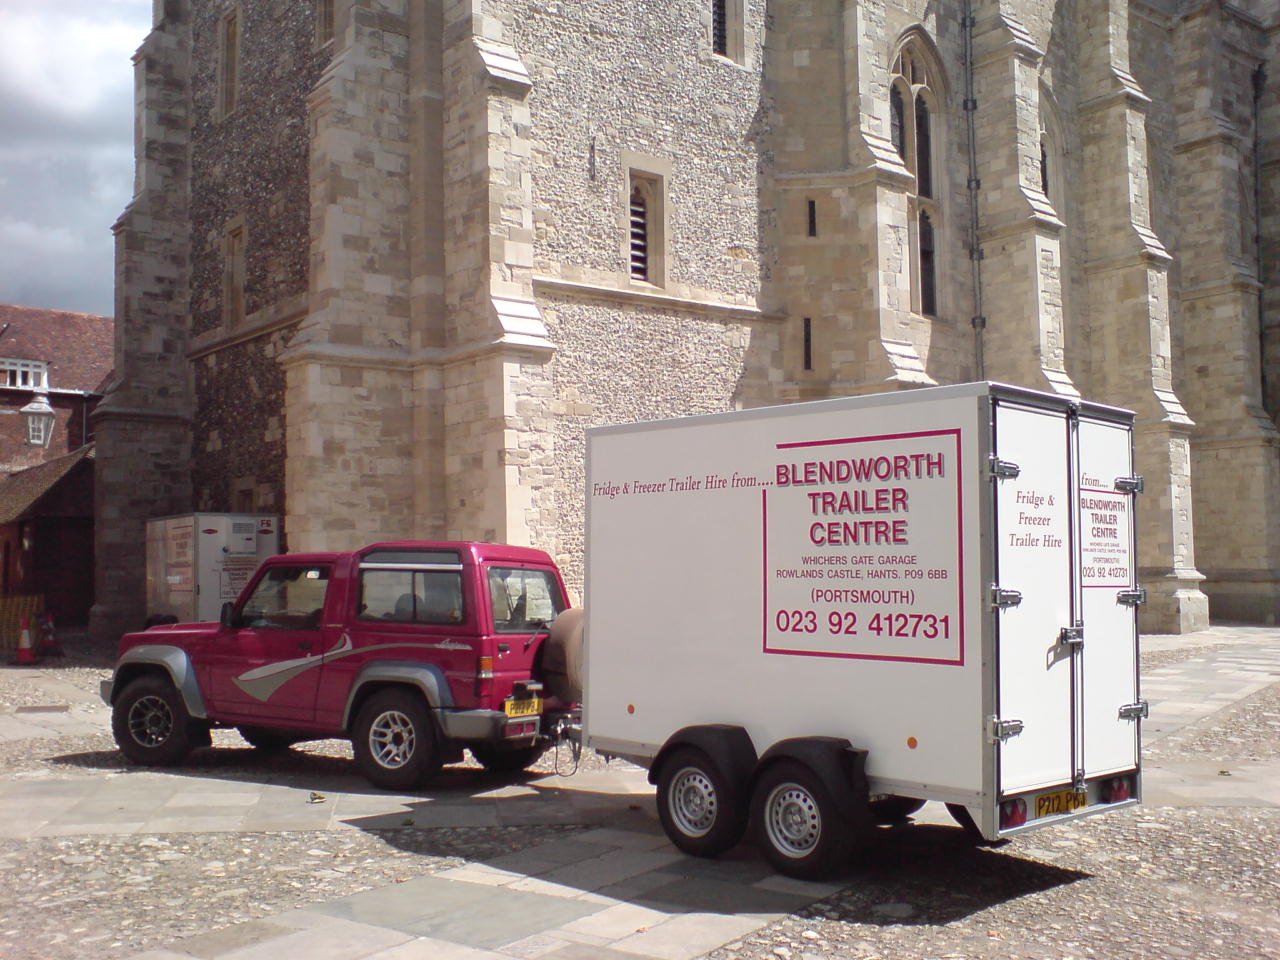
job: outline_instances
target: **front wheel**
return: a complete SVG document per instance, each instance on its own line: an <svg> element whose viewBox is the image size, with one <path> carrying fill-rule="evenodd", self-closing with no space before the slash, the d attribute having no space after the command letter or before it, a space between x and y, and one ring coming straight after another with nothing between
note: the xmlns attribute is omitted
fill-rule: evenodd
<svg viewBox="0 0 1280 960"><path fill-rule="evenodd" d="M357 715L352 742L356 764L370 782L383 789L404 791L415 789L436 773L441 765L440 751L436 739L435 726L425 703L418 694L402 689L389 689L376 694L365 703Z"/></svg>
<svg viewBox="0 0 1280 960"><path fill-rule="evenodd" d="M746 810L734 802L734 793L729 782L706 753L694 747L683 747L674 751L663 763L658 782L657 804L660 821L668 837L677 848L693 856L714 857L724 853L739 842L746 828Z"/></svg>
<svg viewBox="0 0 1280 960"><path fill-rule="evenodd" d="M112 729L114 737L123 754L134 763L150 766L168 766L180 763L192 748L190 725L191 719L180 694L168 679L155 675L145 675L129 683L114 702L112 714Z"/></svg>
<svg viewBox="0 0 1280 960"><path fill-rule="evenodd" d="M767 769L757 783L752 803L752 816L758 832L758 842L766 858L777 871L793 878L809 880L825 877L846 864L852 851L853 841L852 825L846 822L834 798L816 774L808 766L793 760L782 760Z"/></svg>

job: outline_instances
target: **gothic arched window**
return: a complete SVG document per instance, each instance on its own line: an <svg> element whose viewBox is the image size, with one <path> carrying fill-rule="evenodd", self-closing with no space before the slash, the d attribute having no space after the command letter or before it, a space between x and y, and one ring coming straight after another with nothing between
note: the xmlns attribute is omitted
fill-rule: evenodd
<svg viewBox="0 0 1280 960"><path fill-rule="evenodd" d="M914 176L914 186L908 193L909 220L911 245L911 276L912 310L926 316L937 316L939 312L937 239L943 227L943 213L939 187L934 175L939 166L936 162L940 152L940 130L936 128L936 118L943 116L939 106L943 102L941 71L927 41L918 30L912 30L893 61L889 95L891 140L904 165Z"/></svg>

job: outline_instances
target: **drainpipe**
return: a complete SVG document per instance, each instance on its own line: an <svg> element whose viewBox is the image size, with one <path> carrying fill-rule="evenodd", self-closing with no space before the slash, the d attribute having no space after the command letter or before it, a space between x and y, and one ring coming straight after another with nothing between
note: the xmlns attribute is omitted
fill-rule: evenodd
<svg viewBox="0 0 1280 960"><path fill-rule="evenodd" d="M985 380L984 333L986 318L983 313L983 301L981 268L982 252L979 246L978 231L978 192L981 186L977 171L976 146L976 114L977 104L974 94L975 72L973 57L973 36L975 24L972 0L965 0L963 8L962 28L964 48L965 97L964 101L968 162L967 188L969 203L969 221L968 234L973 294L973 313L971 324L974 330L974 339L977 380Z"/></svg>
<svg viewBox="0 0 1280 960"><path fill-rule="evenodd" d="M1262 249L1262 221L1263 217L1262 196L1260 115L1260 103L1267 76L1263 65L1259 64L1251 76L1253 97L1252 102L1253 138L1252 150L1255 227L1254 237L1256 270L1259 287L1257 305L1258 332L1260 347L1260 375L1263 406L1274 418L1278 411L1268 408L1268 381L1266 355L1265 311L1264 307L1265 291Z"/></svg>

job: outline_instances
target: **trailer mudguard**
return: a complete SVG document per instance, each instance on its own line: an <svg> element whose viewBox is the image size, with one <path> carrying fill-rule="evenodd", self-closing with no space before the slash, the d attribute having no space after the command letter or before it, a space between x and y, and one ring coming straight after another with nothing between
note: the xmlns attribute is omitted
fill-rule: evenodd
<svg viewBox="0 0 1280 960"><path fill-rule="evenodd" d="M757 766L754 780L773 763L783 759L791 759L802 763L817 775L851 823L860 828L870 824L868 783L865 771L867 753L865 749L854 748L847 739L830 737L806 737L780 741L767 750Z"/></svg>
<svg viewBox="0 0 1280 960"><path fill-rule="evenodd" d="M380 686L391 684L405 685L417 689L423 696L432 710L454 706L452 693L442 669L434 664L406 661L378 661L367 664L360 669L349 691L343 715L343 729L349 728L357 706L371 684Z"/></svg>
<svg viewBox="0 0 1280 960"><path fill-rule="evenodd" d="M757 762L757 753L749 735L743 727L725 724L709 724L681 728L669 738L649 766L648 779L651 784L657 785L665 759L676 749L686 746L697 748L708 755L745 801Z"/></svg>
<svg viewBox="0 0 1280 960"><path fill-rule="evenodd" d="M112 706L116 698L125 685L135 677L151 668L158 668L165 672L182 697L189 716L196 719L207 719L207 712L193 666L186 651L176 646L156 644L145 644L130 648L121 657L115 668L109 691L104 689L103 699Z"/></svg>

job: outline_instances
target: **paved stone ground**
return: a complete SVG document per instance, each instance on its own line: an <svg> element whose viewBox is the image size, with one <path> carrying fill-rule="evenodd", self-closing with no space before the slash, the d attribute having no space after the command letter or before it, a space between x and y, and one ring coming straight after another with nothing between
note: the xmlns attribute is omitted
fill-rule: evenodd
<svg viewBox="0 0 1280 960"><path fill-rule="evenodd" d="M78 657L32 669L0 669L0 949L6 959L135 958L410 960L710 958L752 960L1130 957L1279 958L1280 934L1280 629L1220 628L1188 638L1146 638L1143 689L1154 709L1146 728L1144 807L1025 835L997 848L972 847L940 808L928 805L911 825L884 830L835 883L801 884L775 876L749 846L715 862L682 857L667 844L654 823L652 792L637 769L590 759L577 778L557 777L550 762L524 783L499 782L463 766L425 794L398 798L369 790L352 770L347 745L329 742L266 759L226 732L180 771L141 771L124 764L106 731L107 709L95 700L104 665Z"/></svg>

